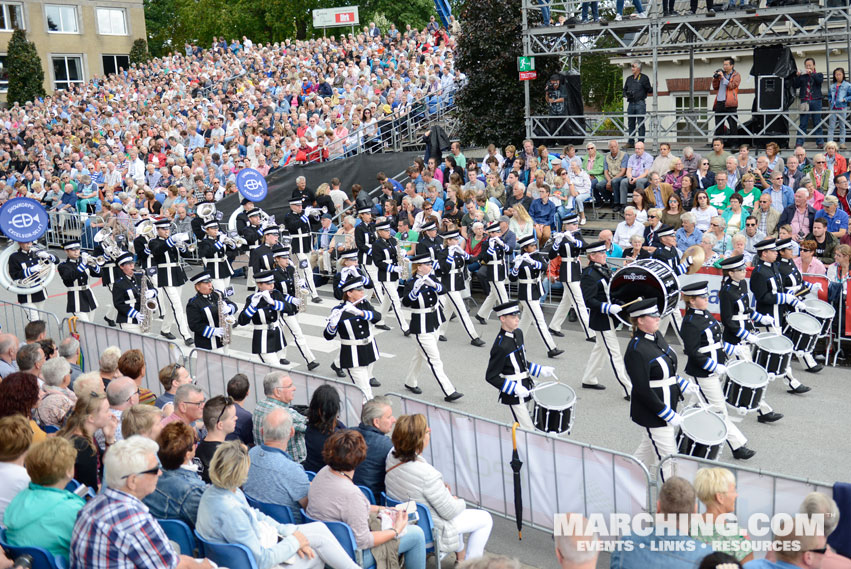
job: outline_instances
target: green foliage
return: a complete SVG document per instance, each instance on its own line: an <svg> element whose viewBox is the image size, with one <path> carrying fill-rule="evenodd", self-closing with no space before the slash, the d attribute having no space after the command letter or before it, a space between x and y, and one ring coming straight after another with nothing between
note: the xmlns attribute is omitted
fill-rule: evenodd
<svg viewBox="0 0 851 569"><path fill-rule="evenodd" d="M599 111L617 111L623 109L623 97L622 93L623 79L622 68L610 63L611 54L602 52L591 52L582 55L580 73L582 81L583 101L585 105ZM598 40L597 47L610 47L615 43L613 38L604 37Z"/></svg>
<svg viewBox="0 0 851 569"><path fill-rule="evenodd" d="M8 44L7 50L6 63L8 75L8 83L7 102L11 104L16 102L21 104L45 96L45 91L43 86L44 74L41 62L34 43L27 41L24 30L15 30Z"/></svg>
<svg viewBox="0 0 851 569"><path fill-rule="evenodd" d="M129 55L130 64L138 64L143 63L149 60L151 56L149 54L146 40L142 38L137 38L134 42Z"/></svg>

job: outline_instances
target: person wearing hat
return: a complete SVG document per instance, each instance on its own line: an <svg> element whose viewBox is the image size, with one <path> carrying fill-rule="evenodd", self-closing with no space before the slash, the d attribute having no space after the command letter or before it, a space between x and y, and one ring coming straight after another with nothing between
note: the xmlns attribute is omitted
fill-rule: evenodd
<svg viewBox="0 0 851 569"><path fill-rule="evenodd" d="M249 266L251 267L253 274L272 270L274 266L274 262L271 249L279 243L279 230L278 226L270 225L263 232L259 245L250 251L249 258Z"/></svg>
<svg viewBox="0 0 851 569"><path fill-rule="evenodd" d="M799 298L805 298L813 289L813 285L805 280L794 262L793 240L789 238L777 240L778 260L776 262L776 268L781 277L783 286L786 293L791 294ZM797 351L796 355L806 371L816 373L824 368L823 364L816 362L811 352ZM782 317L785 322L786 311L784 311Z"/></svg>
<svg viewBox="0 0 851 569"><path fill-rule="evenodd" d="M507 276L506 261L513 251L500 237L501 227L497 220L487 226L488 240L487 247L483 246L479 255L479 260L482 265L487 265L486 269L490 290L486 298L480 307L475 317L480 324L487 325L487 320L494 305L507 302L509 298L505 283Z"/></svg>
<svg viewBox="0 0 851 569"><path fill-rule="evenodd" d="M396 239L390 236L391 230L389 221L383 220L376 223L375 227L377 238L372 248L372 258L377 268L377 288L381 288L383 298L379 310L381 317L385 317L388 309L392 307L398 323L406 336L410 334L407 321L407 315L403 312L402 305L397 288L398 281L405 268L403 264L407 263L407 259L399 254L400 248ZM391 330L387 324L376 324L376 328L383 330Z"/></svg>
<svg viewBox="0 0 851 569"><path fill-rule="evenodd" d="M290 211L284 216L284 224L290 235L292 252L299 263L297 269L300 276L306 283L311 293L312 302L317 303L322 302L316 291L310 260L310 254L312 250L311 241L311 227L308 215L302 208L302 195L296 196L294 191L293 197L290 201Z"/></svg>
<svg viewBox="0 0 851 569"><path fill-rule="evenodd" d="M681 394L699 394L698 386L677 374L677 356L658 331L660 317L657 299L651 298L632 303L627 309L633 330L633 335L624 354L624 364L632 382L630 412L631 420L643 428L643 439L633 455L645 465L650 471L654 471L661 458L676 453L675 428L682 424L683 417L676 411ZM671 475L672 461L666 461L662 471L663 481Z"/></svg>
<svg viewBox="0 0 851 569"><path fill-rule="evenodd" d="M236 230L241 236L243 231L249 224L249 213L255 209L255 205L249 198L242 198L241 203L242 210L240 212L236 217Z"/></svg>
<svg viewBox="0 0 851 569"><path fill-rule="evenodd" d="M441 240L438 236L438 229L437 224L434 220L430 220L421 225L421 233L416 245L415 252L416 255L428 254L434 262L437 257L437 252L442 249L442 244Z"/></svg>
<svg viewBox="0 0 851 569"><path fill-rule="evenodd" d="M341 285L343 302L332 308L323 335L326 340L331 341L339 335L341 344L338 358L342 369L346 372L354 384L362 390L367 401L373 398L371 387L377 387L381 384L374 378L372 369L379 356L379 352L370 325L379 322L382 317L365 298L364 283L360 277L351 274Z"/></svg>
<svg viewBox="0 0 851 569"><path fill-rule="evenodd" d="M695 378L701 395L711 410L724 418L727 428L727 441L734 458L745 460L753 456L756 452L746 447L747 439L735 424L729 419L726 402L721 383L726 373L727 358L733 355L736 346L722 340L722 328L708 309L709 286L707 281L696 281L683 286L680 290L686 305L686 312L680 328L680 335L683 342L684 352L688 358L685 369L687 373Z"/></svg>
<svg viewBox="0 0 851 569"><path fill-rule="evenodd" d="M296 282L295 270L290 261L290 249L280 245L275 245L272 250L274 266L272 270L274 274L274 286L276 290L284 295L285 299L302 309L304 299L300 297ZM284 313L282 317L282 322L292 337L297 348L307 363L308 370L313 370L320 365L307 344L296 314ZM285 345L283 353L287 351Z"/></svg>
<svg viewBox="0 0 851 569"><path fill-rule="evenodd" d="M527 361L523 333L519 328L520 318L520 306L516 300L496 305L494 309L501 323L501 328L492 345L485 377L486 381L499 390L498 400L501 404L509 406L514 420L523 428L531 431L535 430L527 405L534 385L534 378L555 377L555 369L550 366L543 366Z"/></svg>
<svg viewBox="0 0 851 569"><path fill-rule="evenodd" d="M739 360L751 361L750 344L756 337L754 322L762 324L771 321L770 317L760 314L752 309L748 286L746 262L742 254L723 259L720 264L722 272L722 283L718 294L721 320L723 327L722 341L734 345L734 353ZM764 393L758 408L758 422L763 423L774 422L782 418L782 414L773 411Z"/></svg>
<svg viewBox="0 0 851 569"><path fill-rule="evenodd" d="M589 328L595 332L595 345L589 356L582 381L582 388L601 390L606 388L597 380L607 355L616 379L624 390L625 399L629 400L632 387L629 377L624 366L620 348L615 331L616 324L612 318L618 315L622 309L619 305L610 303L607 292L612 275L606 261L606 241L598 241L588 245L585 250L590 263L583 271L580 278L580 287L584 301L589 313Z"/></svg>
<svg viewBox="0 0 851 569"><path fill-rule="evenodd" d="M365 289L373 288L374 284L370 276L359 263L360 251L358 248L342 250L339 254L340 270L334 274L332 281L332 288L335 299L342 300L343 298L342 284L352 276L360 277L363 281Z"/></svg>
<svg viewBox="0 0 851 569"><path fill-rule="evenodd" d="M520 249L521 253L515 257L512 268L509 272L509 281L518 283L518 300L524 307L524 312L520 322L520 329L526 332L530 323L534 321L537 329L548 351L548 357L553 358L563 353L563 350L558 349L548 328L540 304L540 299L543 293L542 276L546 274L548 262L537 250L537 237L532 234L518 240L517 244Z"/></svg>
<svg viewBox="0 0 851 569"><path fill-rule="evenodd" d="M224 239L219 234L218 220L212 219L204 222L202 226L205 234L198 244L198 251L206 270L213 281L212 285L215 290L222 291L227 289L234 272L227 254L227 249L236 250L236 243L231 239Z"/></svg>
<svg viewBox="0 0 851 569"><path fill-rule="evenodd" d="M791 306L795 310L804 310L805 306L794 294L785 292L782 277L777 268L776 262L778 254L775 239L766 239L754 245L759 258L750 278L750 286L753 296L756 311L769 317L761 320L760 325L773 332L780 334L787 306ZM795 394L800 394L808 392L812 389L798 381L792 374L790 365L784 374L790 387L789 392Z"/></svg>
<svg viewBox="0 0 851 569"><path fill-rule="evenodd" d="M252 209L245 214L248 222L241 230L238 229L239 234L245 239L249 254L249 260L251 257L251 252L258 247L264 244L263 211L259 209ZM256 290L256 284L253 276L254 272L249 261L247 268L247 288L248 292L252 292Z"/></svg>
<svg viewBox="0 0 851 569"><path fill-rule="evenodd" d="M479 347L485 345L475 328L466 307L462 293L466 291L468 276L467 263L472 256L459 246L460 234L458 230L452 230L442 234L444 247L437 252L437 262L439 269L440 280L444 291L446 309L445 314L446 318L438 333L440 338L443 334L443 330L454 314L458 314L466 333L470 336L472 345Z"/></svg>
<svg viewBox="0 0 851 569"><path fill-rule="evenodd" d="M157 280L156 285L163 315L163 320L160 334L167 339L176 339L172 332L176 323L178 335L183 338L186 345L191 345L195 342L190 335L182 300L180 287L187 282L186 275L180 263L180 254L187 251L188 234L182 233L170 236L170 221L166 218L161 218L154 222L158 236L149 242L148 247L151 253L151 264L157 268Z"/></svg>
<svg viewBox="0 0 851 569"><path fill-rule="evenodd" d="M439 297L444 289L433 274L433 261L428 252L411 257L413 277L408 280L402 295L402 304L410 309L411 317L409 330L414 336L420 349L414 353L405 381L405 388L416 394L423 393L416 383L423 363L427 363L444 394L444 400L451 403L464 395L457 391L445 372L438 348L438 331L444 320L444 315L439 303Z"/></svg>
<svg viewBox="0 0 851 569"><path fill-rule="evenodd" d="M243 308L238 314L237 323L241 326L252 325L253 331L251 353L257 356L262 363L279 363L283 365L289 365L284 349L286 344L282 328L279 323L281 319L281 313L295 314L300 300L285 296L275 288L275 276L272 270L255 273L255 280L258 290L254 293L249 295Z"/></svg>
<svg viewBox="0 0 851 569"><path fill-rule="evenodd" d="M372 219L372 215L371 208L367 207L358 208L358 216L362 222L355 226L354 233L355 245L357 249L357 263L369 276L369 283L366 283L370 290L369 295L375 294L378 300L379 304L383 302L383 292L380 287L373 286L378 277L378 270L372 256L372 248L376 241L375 224ZM337 288L335 287L335 296L338 300L342 297L336 297L336 292Z"/></svg>
<svg viewBox="0 0 851 569"><path fill-rule="evenodd" d="M215 290L213 277L207 270L203 270L190 279L194 285L196 293L189 301L186 308L188 326L193 333L196 347L220 353L227 354L229 347L224 341L224 337L229 333L233 323L222 322L223 319L233 318L238 309L236 305L226 298L223 290ZM221 302L221 311L219 306Z"/></svg>
<svg viewBox="0 0 851 569"><path fill-rule="evenodd" d="M142 332L141 327L144 323L150 326L150 322L145 323L145 318L142 312L142 303L157 297L157 291L149 280L145 298L142 298L141 285L141 280L148 277L144 272L134 273L135 265L132 254L128 252L121 255L116 261L122 274L113 284L112 299L117 311L116 322L121 330L138 333Z"/></svg>
<svg viewBox="0 0 851 569"><path fill-rule="evenodd" d="M103 240L95 243L92 252L92 256L96 258L103 257L104 264L100 265L101 273L102 283L109 291L111 296L113 283L119 279L123 274L116 263L116 258L108 254ZM109 326L114 327L116 326L115 320L117 313L113 303L107 303L104 319ZM124 252L116 242L116 247L119 255ZM114 253L116 251L109 250Z"/></svg>
<svg viewBox="0 0 851 569"><path fill-rule="evenodd" d="M585 245L579 229L579 215L573 212L562 220L563 232L558 232L553 235L553 245L548 254L550 261L560 257L559 276L559 281L563 284L562 297L549 326L549 332L556 337L563 337L561 330L564 321L571 313L574 315L572 321L579 320L587 340L591 340L595 336L588 323L588 312L582 294L579 282L581 277L582 269L579 258Z"/></svg>
<svg viewBox="0 0 851 569"><path fill-rule="evenodd" d="M158 287L157 276L157 271L149 270L154 267L152 255L149 245L156 235L156 228L150 228L156 219L143 219L135 223L136 232L136 236L133 241L133 251L136 256L136 265L148 275L154 287ZM163 318L162 306L158 304L158 317ZM121 273L116 264L117 276L119 278ZM106 254L92 251L94 255Z"/></svg>
<svg viewBox="0 0 851 569"><path fill-rule="evenodd" d="M88 283L90 275L95 278L101 276L102 269L90 256L84 261L81 257L81 243L76 240L67 243L63 246L67 256L65 261L56 265L61 279L67 291L67 298L66 311L84 321L90 321L89 313L95 311L98 305Z"/></svg>
<svg viewBox="0 0 851 569"><path fill-rule="evenodd" d="M675 228L669 225L662 225L656 232L656 237L658 240L658 245L651 254L651 258L656 259L661 261L671 268L675 275L678 276L686 273L693 262L691 255L681 261L679 249L677 248ZM663 317L659 327L660 334L665 335L670 324L673 320L675 333L679 336L682 323L682 316L678 308L669 314Z"/></svg>

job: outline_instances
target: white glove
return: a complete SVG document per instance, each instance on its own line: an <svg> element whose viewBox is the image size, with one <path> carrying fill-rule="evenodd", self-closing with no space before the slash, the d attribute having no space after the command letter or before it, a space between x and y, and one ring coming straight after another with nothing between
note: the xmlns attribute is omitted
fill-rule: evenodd
<svg viewBox="0 0 851 569"><path fill-rule="evenodd" d="M425 284L433 288L437 288L437 285L434 280L432 280L430 276L423 278L422 280Z"/></svg>
<svg viewBox="0 0 851 569"><path fill-rule="evenodd" d="M189 239L189 234L185 232L181 232L171 236L172 240L176 243L183 243L188 241Z"/></svg>
<svg viewBox="0 0 851 569"><path fill-rule="evenodd" d="M699 395L700 391L698 384L695 382L689 382L688 385L685 390L685 393L688 394ZM719 365L718 368L722 367L724 366Z"/></svg>
<svg viewBox="0 0 851 569"><path fill-rule="evenodd" d="M37 257L41 259L45 259L50 260L52 256L49 252L41 250L37 252Z"/></svg>
<svg viewBox="0 0 851 569"><path fill-rule="evenodd" d="M798 300L795 300L792 304L795 310L795 311L802 312L806 310L806 305L802 302Z"/></svg>
<svg viewBox="0 0 851 569"><path fill-rule="evenodd" d="M727 371L727 367L723 364L718 363L714 372L720 375L726 375Z"/></svg>
<svg viewBox="0 0 851 569"><path fill-rule="evenodd" d="M151 299L155 298L157 294L156 290L152 289L147 289L145 295L146 299Z"/></svg>
<svg viewBox="0 0 851 569"><path fill-rule="evenodd" d="M513 262L515 270L520 269L519 268L522 264L524 260L523 255L516 257Z"/></svg>
<svg viewBox="0 0 851 569"><path fill-rule="evenodd" d="M520 383L518 382L515 387L514 391L514 395L522 399L524 399L529 396L530 390L526 388Z"/></svg>
<svg viewBox="0 0 851 569"><path fill-rule="evenodd" d="M256 307L258 306L261 299L262 297L263 299L262 293L257 292L259 293L256 293L251 296L251 300L250 302L251 306Z"/></svg>
<svg viewBox="0 0 851 569"><path fill-rule="evenodd" d="M401 274L403 272L403 268L400 266L396 265L391 268L391 271L397 273L397 274Z"/></svg>
<svg viewBox="0 0 851 569"><path fill-rule="evenodd" d="M542 366L540 371L539 373L539 377L555 377L555 368L551 366Z"/></svg>
<svg viewBox="0 0 851 569"><path fill-rule="evenodd" d="M267 290L261 293L261 297L265 299L268 303L272 304L275 302L272 298L271 291Z"/></svg>
<svg viewBox="0 0 851 569"><path fill-rule="evenodd" d="M353 303L347 302L343 308L344 311L357 316L363 316L363 311L357 308Z"/></svg>
<svg viewBox="0 0 851 569"><path fill-rule="evenodd" d="M292 304L298 307L299 306L301 306L304 302L301 298L295 297L293 297L292 300Z"/></svg>
<svg viewBox="0 0 851 569"><path fill-rule="evenodd" d="M669 420L669 425L675 428L681 426L683 422L683 418L681 414L675 413L673 417Z"/></svg>
<svg viewBox="0 0 851 569"><path fill-rule="evenodd" d="M612 316L616 316L624 309L619 305L611 304L609 307L609 314L614 315Z"/></svg>
<svg viewBox="0 0 851 569"><path fill-rule="evenodd" d="M759 319L759 324L770 327L774 325L774 320L772 316L768 315L764 315Z"/></svg>
<svg viewBox="0 0 851 569"><path fill-rule="evenodd" d="M359 270L355 267L347 267L343 269L341 277L342 276L343 282L351 276L359 276ZM297 286L301 286L300 284Z"/></svg>
<svg viewBox="0 0 851 569"><path fill-rule="evenodd" d="M739 343L734 350L734 354L740 359L744 360L748 360L750 356L750 350L747 344Z"/></svg>
<svg viewBox="0 0 851 569"><path fill-rule="evenodd" d="M343 313L343 309L333 309L328 320L328 324L333 328L336 328L338 325Z"/></svg>
<svg viewBox="0 0 851 569"><path fill-rule="evenodd" d="M234 313L235 309L234 306L231 305L227 303L224 303L223 314L227 315L230 314Z"/></svg>
<svg viewBox="0 0 851 569"><path fill-rule="evenodd" d="M140 326L144 324L145 320L146 320L144 316L140 311L135 317L135 318Z"/></svg>
<svg viewBox="0 0 851 569"><path fill-rule="evenodd" d="M223 337L225 332L223 328L219 327L214 327L212 331L212 336L219 338Z"/></svg>
<svg viewBox="0 0 851 569"><path fill-rule="evenodd" d="M423 279L417 279L414 285L412 290L413 294L417 295L424 285L425 284Z"/></svg>

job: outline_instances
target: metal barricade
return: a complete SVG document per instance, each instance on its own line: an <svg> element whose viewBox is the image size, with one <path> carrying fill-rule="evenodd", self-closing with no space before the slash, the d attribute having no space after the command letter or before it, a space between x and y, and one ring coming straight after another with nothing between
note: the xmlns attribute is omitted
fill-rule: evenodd
<svg viewBox="0 0 851 569"><path fill-rule="evenodd" d="M47 337L53 339L57 345L67 335L67 330L60 322L54 313L29 307L24 307L19 304L4 301L0 301L0 323L4 332L13 334L20 339L25 338L24 329L29 322L33 320L44 320L47 324Z"/></svg>
<svg viewBox="0 0 851 569"><path fill-rule="evenodd" d="M68 241L75 240L86 241L85 228L81 215L75 211L48 211L49 226L45 236L48 247L61 247ZM91 248L84 245L84 248Z"/></svg>

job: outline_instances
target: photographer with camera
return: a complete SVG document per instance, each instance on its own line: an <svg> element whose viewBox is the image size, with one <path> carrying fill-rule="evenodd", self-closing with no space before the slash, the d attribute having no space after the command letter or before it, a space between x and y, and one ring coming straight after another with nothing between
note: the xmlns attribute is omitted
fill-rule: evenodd
<svg viewBox="0 0 851 569"><path fill-rule="evenodd" d="M646 97L654 92L647 74L641 73L642 65L640 61L636 60L631 63L632 74L625 81L623 88L623 95L627 102L628 126L628 136L627 147L634 147L634 141L644 142L646 113Z"/></svg>
<svg viewBox="0 0 851 569"><path fill-rule="evenodd" d="M565 88L562 82L560 74L556 73L551 75L545 89L545 99L549 107L549 114L553 117L564 117L566 114L565 95L566 97ZM556 119L550 119L549 128L551 136L556 136L561 121ZM568 124L567 133L572 130Z"/></svg>
<svg viewBox="0 0 851 569"><path fill-rule="evenodd" d="M816 71L816 66L813 58L806 58L805 63L805 68L804 72L798 71L793 80L793 85L798 92L800 116L800 126L797 137L797 146L803 146L808 130L811 126L815 128L816 141L818 148L822 148L824 144L823 132L821 125L821 114L817 112L822 110L822 92L823 74Z"/></svg>
<svg viewBox="0 0 851 569"><path fill-rule="evenodd" d="M736 136L738 129L737 121L738 91L741 81L741 76L734 68L735 62L732 57L724 57L722 67L715 71L712 81L712 90L717 91L716 98L713 109L715 113L715 136L720 137L725 134L729 136Z"/></svg>

